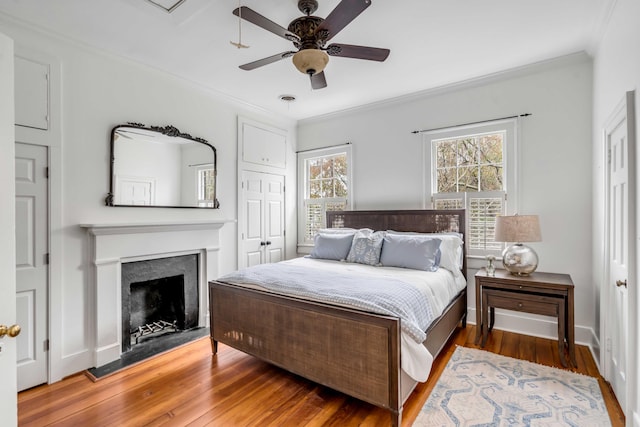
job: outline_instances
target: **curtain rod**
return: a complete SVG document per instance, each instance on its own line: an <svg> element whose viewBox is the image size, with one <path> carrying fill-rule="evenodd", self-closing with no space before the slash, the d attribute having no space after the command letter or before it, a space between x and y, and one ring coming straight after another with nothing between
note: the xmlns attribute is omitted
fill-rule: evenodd
<svg viewBox="0 0 640 427"><path fill-rule="evenodd" d="M328 146L310 149L304 150L296 151L296 154L314 151L327 149L332 148L340 147L345 146L352 145L351 141L346 143Z"/></svg>
<svg viewBox="0 0 640 427"><path fill-rule="evenodd" d="M515 118L531 116L531 112L522 114L504 117L486 120L481 121L471 122L450 126L445 126L436 128L419 130L412 131L411 133L415 134L434 131L445 129L460 127L471 125L480 124L490 122L503 120Z"/></svg>

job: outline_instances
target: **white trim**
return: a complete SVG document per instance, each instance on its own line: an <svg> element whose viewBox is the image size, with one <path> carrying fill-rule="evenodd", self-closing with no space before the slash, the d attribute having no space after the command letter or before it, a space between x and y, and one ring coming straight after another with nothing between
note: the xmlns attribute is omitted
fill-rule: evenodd
<svg viewBox="0 0 640 427"><path fill-rule="evenodd" d="M63 297L63 287L62 268L64 255L63 250L63 224L62 203L63 198L62 173L62 128L61 64L58 59L47 54L22 47L16 45L15 56L35 61L49 65L49 89L48 100L49 117L48 130L35 129L22 126L15 126L15 141L48 147L49 186L48 191L48 207L49 223L48 236L50 260L49 265L47 336L49 340L48 363L48 382L52 383L60 380L70 372L63 368L63 336L64 332L62 323Z"/></svg>
<svg viewBox="0 0 640 427"><path fill-rule="evenodd" d="M640 380L637 363L633 363L638 347L638 307L636 259L636 219L636 164L635 91L628 91L605 122L602 131L602 157L604 164L602 169L603 195L603 209L604 263L600 285L600 324L601 342L605 343L605 350L600 352L600 364L603 377L609 381L614 373L610 372L611 366L607 363L610 352L606 348L606 344L611 336L608 313L605 309L609 306L610 288L608 287L610 271L610 249L609 245L610 225L610 210L609 171L610 167L609 154L608 132L623 120L626 124L628 155L627 159L628 171L628 231L629 239L628 258L634 262L628 262L627 271L628 292L627 297L628 325L625 362L626 384L626 405L622 409L627 416L639 408L634 408L639 391L637 384Z"/></svg>
<svg viewBox="0 0 640 427"><path fill-rule="evenodd" d="M581 50L573 53L517 67L467 79L412 93L340 110L305 118L298 120L298 127L335 118L343 119L350 114L356 114L410 103L416 100L421 100L425 98L434 98L441 95L463 90L486 86L490 84L542 72L549 70L554 70L560 67L583 63L592 63L592 57L586 52ZM436 122L429 127L440 126Z"/></svg>
<svg viewBox="0 0 640 427"><path fill-rule="evenodd" d="M91 266L90 284L88 305L91 315L89 321L93 337L90 348L77 357L91 357L90 366L100 367L119 358L121 351L122 322L121 305L121 267L123 263L135 261L169 257L190 254L198 254L199 313L198 326L206 326L208 321L207 298L207 282L217 278L219 266L220 229L224 224L232 221L175 221L162 223L141 223L87 224L83 225L88 235Z"/></svg>
<svg viewBox="0 0 640 427"><path fill-rule="evenodd" d="M517 208L519 204L518 198L519 188L519 165L520 117L500 120L492 120L482 123L476 123L436 129L432 131L422 132L423 172L423 197L422 204L424 208L433 207L433 202L436 178L436 172L433 160L435 153L434 141L445 139L457 139L472 135L478 135L501 132L506 133L503 142L503 161L504 191L499 192L505 195L504 206L504 214L513 214L518 212ZM465 203L465 208L468 208L469 197L464 197ZM488 194L493 192L478 192L479 195ZM468 251L473 255L478 255L478 252ZM446 198L446 194L457 194L455 193L442 193ZM494 255L499 255L499 251L495 251Z"/></svg>
<svg viewBox="0 0 640 427"><path fill-rule="evenodd" d="M534 315L522 314L515 312L496 309L495 314L495 324L494 328L499 330L548 339L557 340L557 320L552 317ZM575 340L576 344L584 345L591 349L595 335L595 331L591 327L575 325ZM476 310L475 307L468 307L468 318L470 323L474 324Z"/></svg>
<svg viewBox="0 0 640 427"><path fill-rule="evenodd" d="M236 238L237 243L236 264L239 268L243 264L244 250L243 227L246 220L245 203L244 197L245 193L243 180L246 172L251 172L264 173L283 177L284 188L283 201L283 215L286 217L283 225L283 253L286 259L287 247L287 230L289 222L286 220L287 214L287 190L289 171L292 167L287 164L290 160L289 154L292 147L292 140L287 130L239 115L237 120L237 218L240 223L236 230L237 233ZM285 138L285 163L284 167L277 167L245 161L243 157L244 143L244 129L245 125L252 126Z"/></svg>
<svg viewBox="0 0 640 427"><path fill-rule="evenodd" d="M348 184L347 205L351 211L355 209L354 196L353 163L353 144L347 143L334 146L309 150L297 153L297 168L298 196L297 200L298 222L298 240L297 238L298 251L308 246L310 243L303 240L305 233L305 226L306 222L305 217L306 212L305 203L307 188L307 180L305 162L310 159L334 155L342 153L346 153L347 157L347 176Z"/></svg>
<svg viewBox="0 0 640 427"><path fill-rule="evenodd" d="M508 119L477 124L450 127L422 133L423 155L423 175L424 179L423 190L423 206L429 206L429 197L433 190L434 183L432 163L432 142L439 139L452 138L460 138L469 135L482 134L506 130L506 142L503 148L503 153L506 153L504 164L505 190L507 194L507 213L516 213L518 205L517 197L518 189L518 175L519 165L518 160L520 133L518 124L519 118Z"/></svg>

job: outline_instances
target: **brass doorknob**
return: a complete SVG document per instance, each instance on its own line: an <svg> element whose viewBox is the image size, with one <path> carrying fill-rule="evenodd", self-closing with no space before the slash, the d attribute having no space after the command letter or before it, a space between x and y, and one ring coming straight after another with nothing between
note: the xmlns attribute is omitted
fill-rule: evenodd
<svg viewBox="0 0 640 427"><path fill-rule="evenodd" d="M8 327L4 325L0 325L0 338L5 337L3 336L7 335L10 337L14 337L18 336L21 331L21 327L19 325L15 324L9 327Z"/></svg>
<svg viewBox="0 0 640 427"><path fill-rule="evenodd" d="M627 281L626 279L624 280L617 280L616 282L616 286L619 287L624 286L626 289L627 285Z"/></svg>

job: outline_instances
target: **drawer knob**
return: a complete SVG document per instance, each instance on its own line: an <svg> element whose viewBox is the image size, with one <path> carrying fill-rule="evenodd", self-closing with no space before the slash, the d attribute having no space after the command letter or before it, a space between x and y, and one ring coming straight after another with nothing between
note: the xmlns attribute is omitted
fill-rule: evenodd
<svg viewBox="0 0 640 427"><path fill-rule="evenodd" d="M523 289L523 286L521 285L520 284L519 289Z"/></svg>
<svg viewBox="0 0 640 427"><path fill-rule="evenodd" d="M518 302L518 307L521 308L522 308L523 304L520 302L519 304Z"/></svg>

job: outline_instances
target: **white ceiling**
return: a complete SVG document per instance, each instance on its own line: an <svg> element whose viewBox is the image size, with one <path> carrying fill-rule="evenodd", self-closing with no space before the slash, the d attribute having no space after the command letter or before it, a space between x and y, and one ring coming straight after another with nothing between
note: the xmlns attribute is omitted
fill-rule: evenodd
<svg viewBox="0 0 640 427"><path fill-rule="evenodd" d="M230 13L238 4L238 0L187 0L170 14L144 0L0 0L0 12L89 45L138 61L198 83L208 88L259 107L296 119L307 118L466 80L581 51L591 51L596 44L612 0L372 0L372 5L336 36L331 42L388 48L392 51L385 63L332 57L325 71L328 88L312 91L308 77L297 71L289 58L252 71L239 70L239 65L292 49L292 43L247 22L242 22L242 42L251 48L238 50L229 41L238 41L238 19ZM297 0L241 0L242 5L247 6L286 28L289 22L302 15L297 8ZM340 0L319 0L319 9L313 14L325 18ZM289 104L279 100L281 94L293 94L298 100Z"/></svg>

